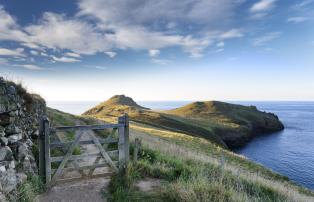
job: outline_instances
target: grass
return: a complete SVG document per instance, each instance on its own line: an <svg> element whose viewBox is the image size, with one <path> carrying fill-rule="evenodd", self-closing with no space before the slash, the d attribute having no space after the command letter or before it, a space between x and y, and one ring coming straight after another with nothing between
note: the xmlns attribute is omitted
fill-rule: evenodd
<svg viewBox="0 0 314 202"><path fill-rule="evenodd" d="M97 118L104 119L121 116L122 114L127 113L132 121L176 132L181 132L192 136L203 137L223 147L228 147L232 148L244 145L252 136L257 134L282 130L283 126L276 115L269 113L258 111L256 107L250 106L243 106L215 101L201 102L195 102L179 108L172 110L156 111L150 110L141 106L134 102L131 98L123 96L114 96L114 97L105 102L101 103L83 114Z"/></svg>
<svg viewBox="0 0 314 202"><path fill-rule="evenodd" d="M35 197L39 194L45 191L45 187L43 182L39 176L35 175L29 175L26 182L18 186L17 191L17 201L20 202L33 202Z"/></svg>
<svg viewBox="0 0 314 202"><path fill-rule="evenodd" d="M140 153L140 160L136 163L131 163L128 168L128 176L115 176L110 183L110 201L180 201L263 201L268 202L275 201L295 201L286 195L271 187L249 178L245 178L241 176L237 176L221 167L209 163L205 163L193 160L184 160L169 156L145 147ZM143 193L137 190L134 186L137 180L142 179L148 177L162 179L164 182L161 187L153 192L149 192Z"/></svg>
<svg viewBox="0 0 314 202"><path fill-rule="evenodd" d="M130 176L138 176L129 178L128 187L113 188L110 190L120 190L121 192L111 192L112 201L123 201L123 198L132 199L131 201L314 201L314 193L307 189L297 185L292 182L286 177L273 172L260 165L254 163L241 156L215 145L204 139L183 134L152 127L148 127L141 124L134 124L131 129L131 140L140 137L145 148L140 154L140 161L136 164L131 164ZM153 193L142 193L135 189L133 185L137 180L149 177L165 180L164 184L160 189ZM114 182L110 185L114 187Z"/></svg>

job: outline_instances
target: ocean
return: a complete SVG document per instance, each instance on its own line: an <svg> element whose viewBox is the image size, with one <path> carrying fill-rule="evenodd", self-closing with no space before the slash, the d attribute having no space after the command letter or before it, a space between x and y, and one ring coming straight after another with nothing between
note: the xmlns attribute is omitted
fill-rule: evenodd
<svg viewBox="0 0 314 202"><path fill-rule="evenodd" d="M235 150L236 153L244 155L249 159L265 166L283 175L288 176L291 180L308 188L314 189L314 102L234 102L232 103L247 105L253 105L257 106L259 110L275 113L283 123L285 126L285 130L272 134L257 136L245 146L239 149ZM79 115L100 102L95 101L91 101L89 102L48 102L48 106L66 112ZM139 101L137 104L157 110L163 110L176 108L191 102L189 101Z"/></svg>

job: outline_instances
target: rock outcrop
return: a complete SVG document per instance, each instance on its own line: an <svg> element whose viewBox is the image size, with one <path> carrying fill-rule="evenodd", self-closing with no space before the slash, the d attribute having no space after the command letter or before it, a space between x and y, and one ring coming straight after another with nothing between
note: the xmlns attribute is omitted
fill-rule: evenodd
<svg viewBox="0 0 314 202"><path fill-rule="evenodd" d="M27 93L27 91L21 86L9 81L7 81L0 77L0 158L0 201L4 201L7 199L13 200L16 195L16 190L18 185L26 180L28 175L33 175L38 173L36 162L32 150L34 142L38 138L39 132L39 119L46 114L46 105L44 100L40 96Z"/></svg>

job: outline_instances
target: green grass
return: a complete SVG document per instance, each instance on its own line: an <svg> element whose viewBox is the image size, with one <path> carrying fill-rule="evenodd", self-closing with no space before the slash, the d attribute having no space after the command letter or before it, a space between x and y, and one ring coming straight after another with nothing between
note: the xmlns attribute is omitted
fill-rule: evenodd
<svg viewBox="0 0 314 202"><path fill-rule="evenodd" d="M131 163L128 168L128 176L115 176L110 183L109 196L110 201L187 201L261 201L265 202L278 201L289 201L289 198L271 187L247 178L236 176L220 167L207 163L203 163L192 160L182 160L172 157L166 156L158 152L146 148L141 151L139 156L140 160L136 163ZM142 193L134 188L134 183L138 180L148 177L162 179L164 182L160 188L152 192Z"/></svg>
<svg viewBox="0 0 314 202"><path fill-rule="evenodd" d="M124 113L128 113L131 121L157 127L175 132L182 132L186 134L205 138L223 147L228 147L232 148L244 145L250 138L257 134L282 130L283 126L276 115L259 111L254 106L244 106L238 105L215 101L199 102L195 102L173 110L155 111L140 106L134 102L131 98L123 96L114 96L114 97L105 102L101 103L83 114L86 115L106 120L123 115Z"/></svg>
<svg viewBox="0 0 314 202"><path fill-rule="evenodd" d="M39 194L45 191L45 187L43 182L39 176L35 175L29 175L26 182L18 186L17 191L17 201L20 202L33 202L35 197Z"/></svg>

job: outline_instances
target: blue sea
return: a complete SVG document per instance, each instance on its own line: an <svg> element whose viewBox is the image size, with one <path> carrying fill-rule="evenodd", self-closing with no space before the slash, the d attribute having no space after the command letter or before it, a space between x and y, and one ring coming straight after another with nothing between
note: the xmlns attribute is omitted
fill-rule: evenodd
<svg viewBox="0 0 314 202"><path fill-rule="evenodd" d="M235 152L243 155L250 159L267 167L283 175L288 176L292 181L314 190L314 102L232 102L234 103L246 105L253 105L257 106L259 110L276 113L285 126L285 130L280 132L256 137L252 141L242 148L235 150ZM80 114L99 103L98 101L90 102L48 102L48 106L67 112L75 114ZM189 101L143 101L138 103L143 106L158 110L162 110L176 108L191 102Z"/></svg>

